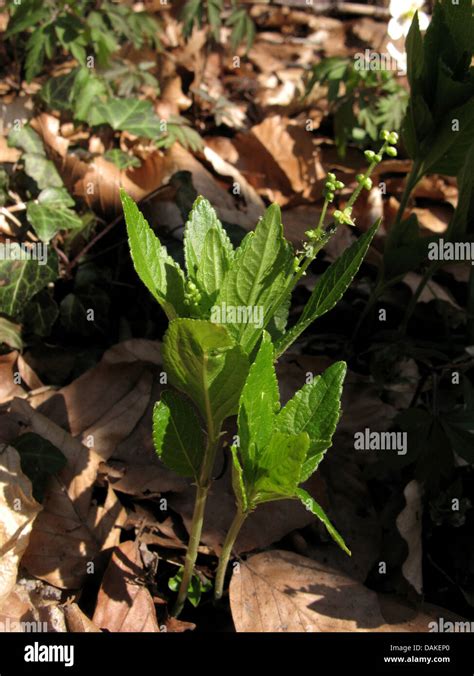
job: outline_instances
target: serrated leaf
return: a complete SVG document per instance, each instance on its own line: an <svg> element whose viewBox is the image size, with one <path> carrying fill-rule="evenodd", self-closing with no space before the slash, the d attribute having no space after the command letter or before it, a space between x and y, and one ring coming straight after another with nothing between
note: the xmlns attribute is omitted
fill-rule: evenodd
<svg viewBox="0 0 474 676"><path fill-rule="evenodd" d="M326 270L318 280L299 320L283 337L277 344L276 349L277 356L283 353L311 323L334 307L346 291L358 270L363 260L380 223L380 219L354 243L333 263Z"/></svg>
<svg viewBox="0 0 474 676"><path fill-rule="evenodd" d="M33 488L33 495L36 500L41 503L44 498L45 491L49 477L58 472L67 464L66 458L61 451L47 440L35 433L31 432L27 432L12 442L12 446L19 452L22 470L31 481Z"/></svg>
<svg viewBox="0 0 474 676"><path fill-rule="evenodd" d="M249 497L249 503L254 505L266 502L293 497L299 483L303 464L309 447L309 435L305 432L296 435L274 432L266 448L255 457L256 473L251 486L245 486ZM244 482L246 475L246 468L244 462Z"/></svg>
<svg viewBox="0 0 474 676"><path fill-rule="evenodd" d="M122 189L120 193L124 212L128 235L131 254L135 269L141 280L160 304L170 320L180 316L186 316L188 312L185 303L184 275L180 267L167 252L166 247L162 246L158 238L150 227L135 203Z"/></svg>
<svg viewBox="0 0 474 676"><path fill-rule="evenodd" d="M255 359L249 370L242 392L239 403L238 424L241 453L244 462L245 480L251 482L251 477L255 476L259 462L258 458L268 444L274 430L276 413L279 408L279 390L274 365L274 349L268 333L264 332L261 344Z"/></svg>
<svg viewBox="0 0 474 676"><path fill-rule="evenodd" d="M194 402L205 419L216 429L225 418L236 413L240 394L248 371L248 361L240 346L236 344L225 328L204 320L176 319L170 323L163 342L163 361L171 384L189 396Z"/></svg>
<svg viewBox="0 0 474 676"><path fill-rule="evenodd" d="M69 207L74 205L74 201L65 188L47 188L39 194L37 201L29 202L27 206L27 218L35 232L42 241L48 242L61 230L73 230L83 228L83 222L76 212Z"/></svg>
<svg viewBox="0 0 474 676"><path fill-rule="evenodd" d="M244 514L249 508L248 500L244 481L243 470L238 457L238 448L235 446L231 446L232 462L232 485L234 493L239 510Z"/></svg>
<svg viewBox="0 0 474 676"><path fill-rule="evenodd" d="M44 41L45 42L44 28L40 27L34 31L28 39L25 49L26 49L25 68L25 80L30 83L34 76L41 72L43 66L45 53Z"/></svg>
<svg viewBox="0 0 474 676"><path fill-rule="evenodd" d="M247 353L250 353L255 346L263 329L270 321L279 304L275 306L285 289L289 278L293 270L293 254L290 246L283 236L280 208L274 203L267 210L258 223L252 236L245 238L235 255L234 260L221 288L216 304L242 308L258 309L263 319L263 326L258 326L256 322L239 322L227 323L228 329Z"/></svg>
<svg viewBox="0 0 474 676"><path fill-rule="evenodd" d="M55 252L48 251L46 263L41 265L39 260L23 260L24 254L19 244L12 242L10 252L15 257L0 261L0 278L2 282L0 286L0 312L13 317L18 317L29 299L48 284L55 281L58 275L58 260Z"/></svg>
<svg viewBox="0 0 474 676"><path fill-rule="evenodd" d="M341 412L340 402L344 380L347 368L345 362L336 362L296 393L280 412L275 420L275 429L284 432L295 434L307 431L310 441L307 455L303 464L300 482L307 480L316 470L326 451L330 446Z"/></svg>
<svg viewBox="0 0 474 676"><path fill-rule="evenodd" d="M153 439L156 452L166 466L182 476L193 477L198 481L205 450L203 435L200 422L193 406L181 396L173 392L164 392L159 403L155 405L153 413Z"/></svg>
<svg viewBox="0 0 474 676"><path fill-rule="evenodd" d="M350 556L351 553L341 536L331 523L328 517L320 505L304 490L300 488L295 492L295 496L300 500L307 510L312 512L325 526L328 532L341 549Z"/></svg>

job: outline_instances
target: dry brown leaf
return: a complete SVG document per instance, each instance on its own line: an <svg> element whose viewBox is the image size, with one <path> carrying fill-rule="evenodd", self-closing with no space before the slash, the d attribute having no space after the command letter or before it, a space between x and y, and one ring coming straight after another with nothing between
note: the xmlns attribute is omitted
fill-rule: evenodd
<svg viewBox="0 0 474 676"><path fill-rule="evenodd" d="M152 596L140 579L144 572L140 554L136 543L128 541L116 547L104 576L98 596L96 607L92 621L97 626L112 632L160 632Z"/></svg>
<svg viewBox="0 0 474 676"><path fill-rule="evenodd" d="M119 527L126 517L116 497L109 497L102 509L92 503L93 485L96 479L100 458L92 449L87 448L50 420L34 409L25 400L15 399L12 404L12 412L19 416L28 429L35 432L55 445L66 456L67 464L58 475L50 478L48 489L43 505L43 510L33 529L28 548L23 556L22 563L31 574L62 588L79 588L88 572L87 567L104 547L116 544L120 534Z"/></svg>
<svg viewBox="0 0 474 676"><path fill-rule="evenodd" d="M7 354L0 355L0 404L4 403L10 400L15 396L24 396L25 391L18 382L18 372L16 366L19 352L13 351Z"/></svg>
<svg viewBox="0 0 474 676"><path fill-rule="evenodd" d="M65 617L68 631L78 633L96 633L101 631L83 612L76 603L68 603L63 606L63 610Z"/></svg>
<svg viewBox="0 0 474 676"><path fill-rule="evenodd" d="M267 117L262 123L253 127L248 134L238 134L234 142L239 154L238 169L261 195L265 195L270 201L285 205L299 196L304 199L313 199L319 196L325 174L318 155L317 147L311 135L303 127L277 115Z"/></svg>
<svg viewBox="0 0 474 676"><path fill-rule="evenodd" d="M15 163L20 158L21 154L21 150L13 147L8 146L7 139L2 135L0 135L0 163Z"/></svg>
<svg viewBox="0 0 474 676"><path fill-rule="evenodd" d="M0 558L1 562L0 583L0 605L7 598L15 585L19 564L30 540L33 523L41 510L41 506L32 496L32 485L28 477L26 477L21 468L20 456L14 448L3 444L0 448Z"/></svg>
<svg viewBox="0 0 474 676"><path fill-rule="evenodd" d="M14 588L9 595L0 606L0 632L63 632L67 632L63 610L59 605L57 597L48 598L46 592L50 589L44 589L29 580L22 579Z"/></svg>
<svg viewBox="0 0 474 676"><path fill-rule="evenodd" d="M441 615L446 617L447 610L430 606L418 614L394 600L387 606L384 598L348 577L332 569L301 556L290 552L275 550L253 556L234 570L230 585L230 600L233 619L238 632L405 632L429 632L428 623Z"/></svg>

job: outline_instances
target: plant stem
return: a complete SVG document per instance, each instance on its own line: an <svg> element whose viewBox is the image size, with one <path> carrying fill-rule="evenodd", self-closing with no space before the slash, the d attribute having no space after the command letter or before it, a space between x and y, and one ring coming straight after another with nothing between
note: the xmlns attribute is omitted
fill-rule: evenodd
<svg viewBox="0 0 474 676"><path fill-rule="evenodd" d="M207 499L208 487L204 487L198 486L197 488L190 537L184 565L183 575L180 586L177 599L172 613L175 618L182 612L187 596L189 587L192 577L195 563L197 556L203 522L206 500Z"/></svg>
<svg viewBox="0 0 474 676"><path fill-rule="evenodd" d="M219 560L216 577L214 597L218 601L222 596L223 592L223 588L226 570L233 547L237 537L244 522L249 513L238 510L231 525L226 537Z"/></svg>
<svg viewBox="0 0 474 676"><path fill-rule="evenodd" d="M191 581L197 556L202 531L206 501L208 493L212 480L212 472L219 443L220 433L220 429L214 430L214 423L209 407L207 419L208 442L197 487L189 541L184 565L183 574L178 593L177 599L172 612L173 617L177 617L181 612L187 598L189 586Z"/></svg>

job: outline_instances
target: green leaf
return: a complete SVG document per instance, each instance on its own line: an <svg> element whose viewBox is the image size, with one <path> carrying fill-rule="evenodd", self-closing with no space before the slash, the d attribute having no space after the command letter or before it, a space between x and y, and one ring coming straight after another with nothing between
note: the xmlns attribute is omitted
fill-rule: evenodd
<svg viewBox="0 0 474 676"><path fill-rule="evenodd" d="M308 511L311 511L314 515L318 517L325 526L328 532L333 539L345 553L351 556L351 553L341 536L331 523L321 506L303 489L299 488L294 495L301 501Z"/></svg>
<svg viewBox="0 0 474 676"><path fill-rule="evenodd" d="M43 501L48 480L51 475L57 473L67 464L67 460L61 451L55 446L45 439L35 433L28 432L16 438L17 439L11 443L19 453L22 470L32 482L34 498L40 503Z"/></svg>
<svg viewBox="0 0 474 676"><path fill-rule="evenodd" d="M34 76L41 72L43 66L45 54L45 32L43 27L40 27L31 34L26 44L25 73L25 78L28 83L32 80Z"/></svg>
<svg viewBox="0 0 474 676"><path fill-rule="evenodd" d="M23 316L24 327L25 331L41 337L46 337L50 335L52 327L59 315L59 308L49 289L43 289L31 298L25 308Z"/></svg>
<svg viewBox="0 0 474 676"><path fill-rule="evenodd" d="M18 129L14 128L9 132L8 139L8 145L22 149L26 153L32 153L41 155L45 155L44 147L40 137L29 125L21 125Z"/></svg>
<svg viewBox="0 0 474 676"><path fill-rule="evenodd" d="M202 593L209 592L212 588L211 582L202 576L195 573L193 573L187 592L187 599L195 608L199 605ZM183 575L184 569L182 565L179 569L177 574L168 580L168 585L169 589L176 592L179 590Z"/></svg>
<svg viewBox="0 0 474 676"><path fill-rule="evenodd" d="M240 394L248 371L248 361L240 346L236 344L225 328L204 320L176 319L170 323L163 342L163 361L171 384L189 396L194 402L205 419L217 430L221 422L227 417L236 413Z"/></svg>
<svg viewBox="0 0 474 676"><path fill-rule="evenodd" d="M185 285L184 275L180 267L167 252L166 247L162 246L160 242L133 200L121 189L120 193L125 217L131 254L135 269L141 280L159 303L170 320L180 316L186 316L188 312L185 303Z"/></svg>
<svg viewBox="0 0 474 676"><path fill-rule="evenodd" d="M60 305L60 320L63 327L70 333L74 335L92 336L98 332L104 334L108 332L108 316L110 304L110 298L106 290L97 286L91 284L80 288L64 297Z"/></svg>
<svg viewBox="0 0 474 676"><path fill-rule="evenodd" d="M299 320L283 337L276 345L277 356L283 353L300 335L312 322L333 308L344 294L352 281L362 262L381 221L379 220L354 243L333 263L326 270L318 280L307 304Z"/></svg>
<svg viewBox="0 0 474 676"><path fill-rule="evenodd" d="M39 194L37 201L28 203L27 208L27 217L35 232L42 241L48 242L61 230L73 230L83 228L83 220L69 207L74 205L74 201L65 188L47 188Z"/></svg>
<svg viewBox="0 0 474 676"><path fill-rule="evenodd" d="M123 170L127 169L131 167L135 168L141 166L141 162L139 158L135 156L125 152L117 148L109 150L103 156L106 160L111 162L120 169Z"/></svg>
<svg viewBox="0 0 474 676"><path fill-rule="evenodd" d="M2 282L0 286L0 312L13 317L18 317L29 299L48 284L55 281L58 275L58 262L56 252L47 251L47 260L42 260L24 259L25 253L18 243L10 243L10 249L11 257L4 260L0 259L0 278ZM43 252L46 245L42 245Z"/></svg>
<svg viewBox="0 0 474 676"><path fill-rule="evenodd" d="M153 439L156 452L167 467L182 476L193 477L198 481L201 466L205 451L203 436L200 422L193 406L181 396L173 392L164 392L160 401L155 405L153 413Z"/></svg>
<svg viewBox="0 0 474 676"><path fill-rule="evenodd" d="M12 322L4 317L0 317L0 345L7 345L12 348L20 350L23 348L23 342L21 336L21 325Z"/></svg>
<svg viewBox="0 0 474 676"><path fill-rule="evenodd" d="M108 124L115 130L125 130L138 136L142 136L148 138L159 138L163 133L162 122L154 112L152 103L147 100L114 98L107 101L97 101L94 108L89 117L89 123L93 126L104 123Z"/></svg>
<svg viewBox="0 0 474 676"><path fill-rule="evenodd" d="M439 124L434 141L430 142L428 151L423 160L424 173L441 173L447 175L456 175L464 162L466 150L474 141L474 97L464 104L450 111ZM459 124L459 130L453 130L453 121Z"/></svg>
<svg viewBox="0 0 474 676"><path fill-rule="evenodd" d="M449 239L457 238L461 239L472 229L474 222L474 142L468 151L466 155L464 164L457 178L459 193L458 201L455 212L449 225L448 234Z"/></svg>
<svg viewBox="0 0 474 676"><path fill-rule="evenodd" d="M259 310L263 319L263 327L254 321L227 322L227 328L246 352L250 353L257 343L262 331L271 320L279 304L275 306L286 288L288 280L293 270L293 254L290 246L283 236L280 208L275 203L268 208L251 236L245 238L235 254L234 260L221 288L216 304L240 308L248 308L252 311Z"/></svg>
<svg viewBox="0 0 474 676"><path fill-rule="evenodd" d="M276 413L279 408L279 390L274 365L274 349L268 333L264 332L262 341L254 362L251 366L239 402L238 424L241 454L244 459L245 478L248 483L254 475L258 465L258 458L268 444L274 430Z"/></svg>
<svg viewBox="0 0 474 676"><path fill-rule="evenodd" d="M14 12L8 24L5 36L8 39L17 34L33 26L50 15L50 8L46 6L42 0L29 0L31 1L12 5Z"/></svg>
<svg viewBox="0 0 474 676"><path fill-rule="evenodd" d="M239 510L243 513L247 512L249 508L249 505L245 486L243 470L238 457L238 446L231 446L232 462L232 485L234 493Z"/></svg>
<svg viewBox="0 0 474 676"><path fill-rule="evenodd" d="M63 187L63 182L53 162L47 159L44 155L27 153L24 157L25 167L26 174L35 180L40 190L50 187L54 187L59 188Z"/></svg>
<svg viewBox="0 0 474 676"><path fill-rule="evenodd" d="M185 258L189 279L195 283L204 296L200 305L201 313L205 316L214 303L219 290L229 269L233 255L233 247L214 210L208 201L200 196L195 201L185 227L184 244Z"/></svg>
<svg viewBox="0 0 474 676"><path fill-rule="evenodd" d="M280 412L276 418L275 429L292 434L307 432L310 442L308 452L303 465L300 481L304 481L314 473L323 457L325 452L330 446L341 412L340 402L344 380L347 368L345 362L336 362L296 393Z"/></svg>
<svg viewBox="0 0 474 676"><path fill-rule="evenodd" d="M413 93L416 87L416 81L422 73L424 61L423 42L419 28L418 13L417 11L413 18L406 40L407 64L407 76Z"/></svg>
<svg viewBox="0 0 474 676"><path fill-rule="evenodd" d="M304 432L296 435L274 432L266 448L255 457L256 467L256 475L251 486L245 486L249 497L249 503L253 505L276 500L290 498L294 496L301 478L302 466L307 454L310 442L308 434ZM246 472L245 461L243 468L245 483Z"/></svg>

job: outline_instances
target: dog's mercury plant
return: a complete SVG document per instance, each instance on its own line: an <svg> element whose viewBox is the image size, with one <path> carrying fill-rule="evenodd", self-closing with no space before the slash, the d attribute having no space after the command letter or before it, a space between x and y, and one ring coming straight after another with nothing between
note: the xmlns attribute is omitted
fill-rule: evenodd
<svg viewBox="0 0 474 676"><path fill-rule="evenodd" d="M323 523L342 549L348 550L319 505L298 486L314 472L330 443L340 412L340 398L346 365L340 361L301 390L281 411L273 363L314 320L333 308L345 292L357 272L378 227L377 222L321 274L301 316L291 329L286 329L292 290L341 222L353 225L352 206L363 188L371 188L370 173L397 139L386 131L380 153L370 157L367 172L357 178L359 184L343 211L335 210L330 226L324 224L327 208L344 184L328 173L324 194L325 202L317 228L307 231L302 251L296 253L284 237L280 209L273 204L235 250L209 201L198 196L185 226L184 243L186 274L168 253L128 194L121 193L132 259L138 275L166 313L170 323L163 340L163 364L173 389L165 392L153 411L153 437L156 451L166 466L183 476L192 478L196 485L196 499L187 551L174 613L178 615L184 604L192 581L214 463L226 419L238 413L240 443L232 448L234 483L238 512L225 543L219 567L216 597L220 597L228 558L242 522L259 503L286 498L300 499ZM259 322L251 321L252 308L259 308ZM211 320L216 316L226 316L225 325ZM228 311L233 308L249 310L248 314ZM219 307L226 308L222 315L214 311Z"/></svg>

